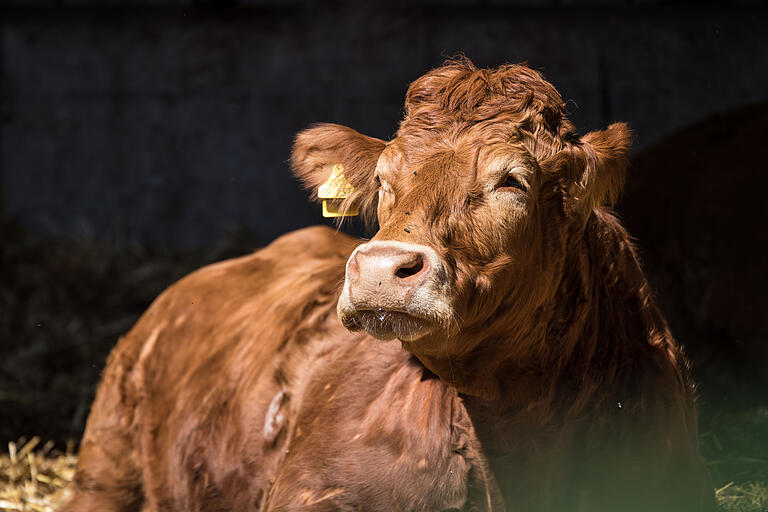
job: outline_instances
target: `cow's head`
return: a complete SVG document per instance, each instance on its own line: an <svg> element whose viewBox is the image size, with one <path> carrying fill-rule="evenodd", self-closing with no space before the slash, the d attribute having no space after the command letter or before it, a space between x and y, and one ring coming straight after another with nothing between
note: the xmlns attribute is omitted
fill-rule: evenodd
<svg viewBox="0 0 768 512"><path fill-rule="evenodd" d="M395 138L388 142L368 137L344 126L320 124L298 134L291 161L296 173L313 191L328 178L333 164L343 164L347 180L355 187L344 207L358 209L364 217L378 220L379 230L373 238L356 249L347 261L345 282L337 307L340 320L350 329L364 329L380 339L397 338L423 352L464 353L473 347L450 346L452 335L469 330L487 330L502 317L534 314L555 293L569 241L579 237L593 209L616 198L623 184L626 156L631 143L628 128L621 123L579 138L565 115L564 103L555 88L534 71L522 65L507 65L491 70L479 70L465 59L434 69L411 84L406 97L406 113Z"/></svg>

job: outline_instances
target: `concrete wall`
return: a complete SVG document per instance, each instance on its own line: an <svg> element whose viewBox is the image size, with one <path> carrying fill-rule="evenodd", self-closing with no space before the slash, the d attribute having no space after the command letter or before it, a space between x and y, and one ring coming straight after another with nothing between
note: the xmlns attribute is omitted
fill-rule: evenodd
<svg viewBox="0 0 768 512"><path fill-rule="evenodd" d="M359 2L319 7L316 3L255 1L199 2L180 0L115 1L77 0L5 0L0 15L0 187L3 207L33 229L51 236L83 236L188 248L211 245L233 225L243 226L263 243L290 229L319 222L319 208L308 204L285 164L294 133L316 121L342 122L370 135L387 138L395 131L408 83L455 52L463 52L483 67L524 60L543 72L566 97L575 124L584 132L618 120L629 121L636 131L637 148L644 149L680 127L735 107L768 100L768 14L753 1L737 5L651 2L485 1L410 1L380 6Z"/></svg>

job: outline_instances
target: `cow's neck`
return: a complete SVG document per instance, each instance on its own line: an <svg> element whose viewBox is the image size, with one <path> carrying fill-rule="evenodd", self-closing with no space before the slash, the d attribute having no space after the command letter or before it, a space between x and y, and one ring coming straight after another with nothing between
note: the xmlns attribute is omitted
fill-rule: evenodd
<svg viewBox="0 0 768 512"><path fill-rule="evenodd" d="M527 319L510 327L508 318L517 314L512 303L509 312L500 311L500 319L466 329L450 339L427 340L421 345L433 348L420 353L418 344L404 344L406 348L415 354L427 368L466 396L488 404L491 410L537 410L537 405L549 415L554 410L573 415L607 397L599 397L603 389L621 389L616 381L627 377L617 374L616 370L647 357L649 344L660 343L668 349L677 351L664 321L655 306L627 234L614 218L605 214L596 214L560 269L560 285L545 305L526 313ZM449 347L473 347L473 349L460 355L448 356ZM448 347L443 353L433 347Z"/></svg>
<svg viewBox="0 0 768 512"><path fill-rule="evenodd" d="M669 391L684 384L682 357L654 303L626 233L612 218L592 222L577 249L569 253L572 260L564 262L559 286L548 306L540 309L524 329L506 329L521 335L506 337L490 324L459 334L457 339L443 339L444 346L461 346L461 342L475 343L473 351L458 357L442 357L434 351L417 356L428 369L458 389L484 452L509 504L531 495L535 487L547 493L569 476L590 473L581 465L595 454L579 453L580 449L590 450L592 439L615 439L616 434L633 440L606 447L596 460L621 459L621 446L660 445L648 425L661 425L667 443L671 432L678 432L670 445L684 445L689 437L683 426L691 424L690 407L688 403L669 404L670 397L685 395ZM432 340L427 345L434 348L440 340ZM538 461L534 464L522 464L518 461Z"/></svg>
<svg viewBox="0 0 768 512"><path fill-rule="evenodd" d="M477 343L477 347L469 353L459 356L436 353L431 351L426 353L420 352L407 343L405 347L413 352L428 369L463 394L492 402L524 404L536 398L536 394L532 391L540 388L541 375L537 369L519 361L514 350L509 349L508 340L501 336L490 334L486 336L476 332L474 336L461 333L451 340L442 339L442 343L460 345L464 343Z"/></svg>

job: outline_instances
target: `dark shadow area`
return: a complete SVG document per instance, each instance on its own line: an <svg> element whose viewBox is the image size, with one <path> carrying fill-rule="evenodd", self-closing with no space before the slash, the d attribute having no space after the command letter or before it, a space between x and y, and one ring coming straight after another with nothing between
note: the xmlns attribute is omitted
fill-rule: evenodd
<svg viewBox="0 0 768 512"><path fill-rule="evenodd" d="M768 209L764 198L768 177L763 148L768 140L768 104L759 104L716 116L674 134L635 158L631 166L626 190L619 209L631 233L636 237L646 271L675 336L686 348L698 387L702 448L715 478L721 485L746 477L768 480L768 322L764 321L768 305L768 228Z"/></svg>

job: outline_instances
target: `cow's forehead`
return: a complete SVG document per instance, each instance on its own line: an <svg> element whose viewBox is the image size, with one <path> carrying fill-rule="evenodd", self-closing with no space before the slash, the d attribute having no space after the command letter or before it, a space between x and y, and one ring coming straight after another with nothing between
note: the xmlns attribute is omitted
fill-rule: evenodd
<svg viewBox="0 0 768 512"><path fill-rule="evenodd" d="M377 165L377 173L381 179L385 179L389 182L401 182L410 190L426 186L432 186L438 181L448 179L453 180L455 185L464 184L470 185L474 180L474 161L477 151L472 148L461 148L446 144L437 144L401 149L397 144L393 144L384 151Z"/></svg>
<svg viewBox="0 0 768 512"><path fill-rule="evenodd" d="M490 119L479 121L464 121L448 120L444 123L424 126L407 121L402 124L395 140L400 140L402 144L409 146L418 146L419 143L438 142L451 146L455 146L480 143L484 141L498 141L520 136L521 125L515 118L505 115L500 115Z"/></svg>
<svg viewBox="0 0 768 512"><path fill-rule="evenodd" d="M389 143L380 160L378 170L383 175L388 174L391 179L408 172L417 172L422 169L426 171L441 169L443 174L463 175L472 174L476 178L481 177L488 166L503 161L517 160L522 165L533 160L533 156L527 151L519 125L509 120L493 120L493 121L469 123L455 123L440 129L416 129L400 130L396 138Z"/></svg>

